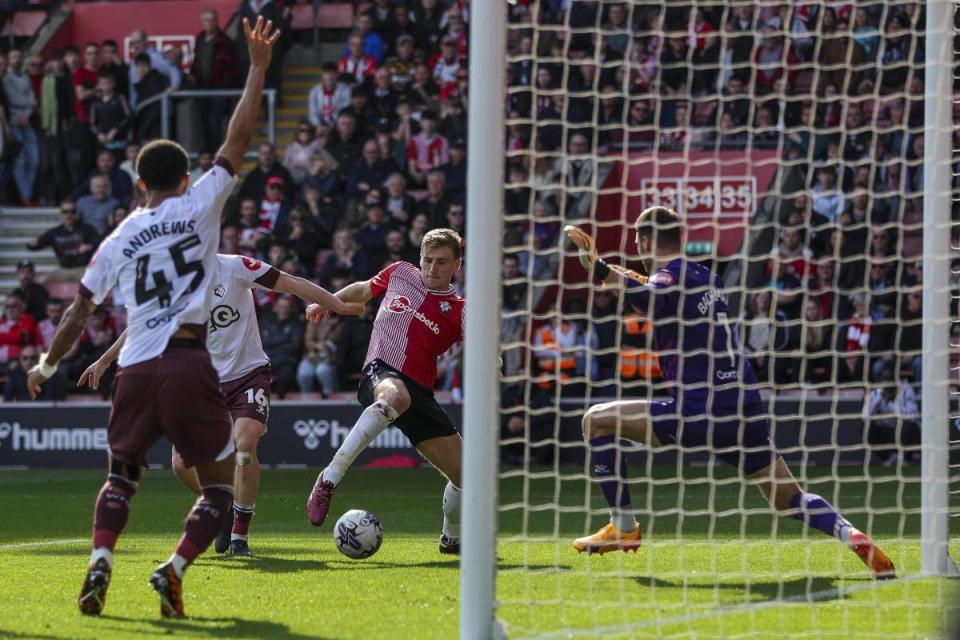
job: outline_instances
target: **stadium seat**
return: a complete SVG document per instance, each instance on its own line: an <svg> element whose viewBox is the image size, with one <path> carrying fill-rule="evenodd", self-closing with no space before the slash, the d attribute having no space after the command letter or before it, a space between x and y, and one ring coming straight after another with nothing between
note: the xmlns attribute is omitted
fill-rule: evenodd
<svg viewBox="0 0 960 640"><path fill-rule="evenodd" d="M79 282L62 283L58 282L56 283L49 283L45 287L51 297L58 298L67 302L68 303L74 299L79 291Z"/></svg>
<svg viewBox="0 0 960 640"><path fill-rule="evenodd" d="M296 30L305 30L313 27L313 10L312 6L299 4L292 7L291 20L291 29Z"/></svg>
<svg viewBox="0 0 960 640"><path fill-rule="evenodd" d="M352 5L348 3L335 3L331 4L321 4L314 18L313 7L309 5L296 5L292 7L291 26L292 30L304 30L316 27L324 29L348 29L352 26L354 13Z"/></svg>
<svg viewBox="0 0 960 640"><path fill-rule="evenodd" d="M317 16L317 25L322 28L335 29L348 29L352 26L354 13L352 5L348 3L337 3L333 4L322 4L319 8Z"/></svg>
<svg viewBox="0 0 960 640"><path fill-rule="evenodd" d="M18 11L0 30L0 36L31 37L36 33L47 18L46 11L32 10L26 11Z"/></svg>

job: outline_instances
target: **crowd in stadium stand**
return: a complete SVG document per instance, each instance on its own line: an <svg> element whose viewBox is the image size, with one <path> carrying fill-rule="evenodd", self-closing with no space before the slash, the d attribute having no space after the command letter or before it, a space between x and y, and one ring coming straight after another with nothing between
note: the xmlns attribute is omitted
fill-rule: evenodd
<svg viewBox="0 0 960 640"><path fill-rule="evenodd" d="M775 150L780 154L779 201L767 230L775 239L762 269L749 269L738 333L760 380L779 387L806 385L827 391L846 384L860 386L892 379L919 382L921 338L923 134L923 3L680 4L560 1L514 5L508 80L508 214L532 212L534 238L505 236L519 249L519 261L505 265L505 273L518 269L537 282L556 270L548 254L535 251L557 246L561 221L589 220L597 173L626 154L681 150L724 152ZM563 305L563 320L549 321L529 336L541 372L586 377L599 385L614 378L657 379L656 363L645 350L648 330L626 316L620 338L603 323L617 307L598 314L597 304L608 305L605 293L584 320L577 321ZM584 358L588 347L619 349L620 359ZM534 35L523 22L541 25Z"/></svg>
<svg viewBox="0 0 960 640"><path fill-rule="evenodd" d="M656 359L645 350L648 327L637 317L618 325L617 298L599 291L589 311L580 299L563 300L563 313L529 327L525 311L552 307L547 281L558 271L561 225L590 218L597 172L628 151L777 149L796 186L777 206L776 241L762 274L752 273L740 323L740 339L761 379L772 384L851 382L919 378L919 321L923 58L921 3L698 5L555 0L522 0L510 6L506 168L504 287L503 341L528 341L533 372L590 380L595 394L611 393L616 377L657 379ZM293 139L257 148L257 161L224 213L222 251L254 256L332 289L366 278L397 258L415 261L424 232L443 225L464 233L469 212L465 211L468 11L464 0L376 0L357 13L339 60L325 63ZM57 204L63 223L29 242L28 249L53 248L60 264L49 281L76 282L96 243L139 203L132 163L141 144L161 134L160 103L141 104L176 87L227 88L239 86L245 54L207 11L191 67L182 66L179 49L155 50L142 30L131 34L133 65L123 63L114 40L67 48L46 59L12 50L0 57L0 120L9 141L0 164L0 196L13 204ZM294 391L328 394L353 389L362 364L374 310L359 318L331 318L307 327L296 301L258 292L264 346L273 363L278 396ZM27 259L18 268L22 287L8 296L0 336L0 360L9 365L6 399L25 397L14 372L46 347L64 303L46 299ZM121 300L116 300L94 319L64 368L62 384L45 386L47 397L60 397L124 326ZM206 103L193 181L211 164L232 102L226 99ZM456 392L462 380L459 350L443 360L437 387ZM279 89L284 52L296 36L287 28L266 84ZM285 26L290 6L269 1L259 10ZM505 350L506 373L520 372L529 355ZM535 400L507 392L505 405Z"/></svg>

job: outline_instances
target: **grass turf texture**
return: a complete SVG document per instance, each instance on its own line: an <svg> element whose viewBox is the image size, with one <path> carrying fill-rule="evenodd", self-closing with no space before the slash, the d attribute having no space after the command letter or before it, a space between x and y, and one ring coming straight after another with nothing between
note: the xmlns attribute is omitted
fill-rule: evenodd
<svg viewBox="0 0 960 640"><path fill-rule="evenodd" d="M150 571L170 554L179 536L179 525L193 499L166 470L149 471L133 504L129 525L117 548L115 570L103 617L82 617L74 604L89 554L89 526L94 498L104 478L103 471L14 471L0 474L0 596L5 605L0 620L0 638L125 638L170 635L188 638L455 638L458 632L458 561L437 552L443 479L431 470L356 470L352 471L337 493L329 521L320 531L308 525L302 508L316 471L266 471L251 532L252 559L221 557L209 550L187 574L185 582L187 620L160 620L157 599L146 583ZM625 638L670 637L715 637L920 638L938 635L957 594L947 580L919 579L919 488L915 471L907 471L907 481L806 480L808 488L836 502L854 523L868 529L894 559L903 580L874 583L854 555L815 531L806 535L796 521L772 518L755 490L720 472L708 483L703 469L687 469L685 482L678 482L669 470L654 469L655 483L639 482L633 491L646 542L638 554L579 555L569 547L569 539L601 525L603 507L596 488L588 501L585 483L576 470L564 470L565 478L509 478L502 482L498 581L499 615L511 637L569 637L553 634L567 629L582 637ZM374 558L354 562L337 553L330 533L337 516L349 508L367 508L379 516L386 532L383 547ZM709 517L711 499L725 511Z"/></svg>

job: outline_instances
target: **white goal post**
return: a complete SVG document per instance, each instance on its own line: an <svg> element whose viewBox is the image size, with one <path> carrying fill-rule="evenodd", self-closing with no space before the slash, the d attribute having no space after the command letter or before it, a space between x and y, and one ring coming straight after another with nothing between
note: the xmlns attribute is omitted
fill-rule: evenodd
<svg viewBox="0 0 960 640"><path fill-rule="evenodd" d="M464 351L465 385L463 420L464 441L461 582L460 637L466 640L489 640L494 637L498 462L498 431L492 427L499 419L498 367L500 314L500 274L504 141L504 114L503 110L506 21L505 4L499 0L472 2L471 13L469 75L467 209L470 213L470 233L466 243L465 264L467 287L466 336Z"/></svg>
<svg viewBox="0 0 960 640"><path fill-rule="evenodd" d="M922 416L921 551L923 576L958 576L956 565L949 555L949 525L950 419L949 406L950 390L949 351L944 345L956 350L960 345L951 344L949 271L943 265L941 257L955 254L960 247L950 247L951 229L953 138L942 133L953 129L954 36L954 14L958 7L953 0L933 0L927 3L924 130L926 141L924 155L923 259L925 275L929 277L923 290L923 316L925 329L923 333Z"/></svg>

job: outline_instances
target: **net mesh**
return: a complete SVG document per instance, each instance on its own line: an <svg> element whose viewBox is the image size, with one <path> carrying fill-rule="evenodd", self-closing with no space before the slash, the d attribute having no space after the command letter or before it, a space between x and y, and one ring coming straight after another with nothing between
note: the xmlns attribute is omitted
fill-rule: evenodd
<svg viewBox="0 0 960 640"><path fill-rule="evenodd" d="M919 579L920 495L919 432L923 206L924 8L922 3L606 2L561 0L510 4L503 290L498 612L511 637L792 637L911 637L935 632L944 623L945 583ZM731 334L753 369L776 444L804 490L821 495L885 549L905 579L878 586L847 546L789 517L779 517L752 484L703 448L660 447L654 455L640 444L624 442L632 504L645 539L637 554L577 555L569 543L607 523L609 514L588 462L580 425L586 408L609 400L668 398L648 315L629 306L620 291L591 284L561 230L572 223L592 233L605 260L639 270L632 224L643 208L666 205L682 215L686 255L720 275L728 298ZM960 268L952 255L937 257L950 272L951 317L956 318ZM951 345L960 347L960 325L952 325ZM960 366L952 359L950 387L953 391ZM955 191L950 199L956 220L960 207ZM960 437L960 426L950 426L951 443ZM955 165L953 187L960 185L960 165Z"/></svg>

